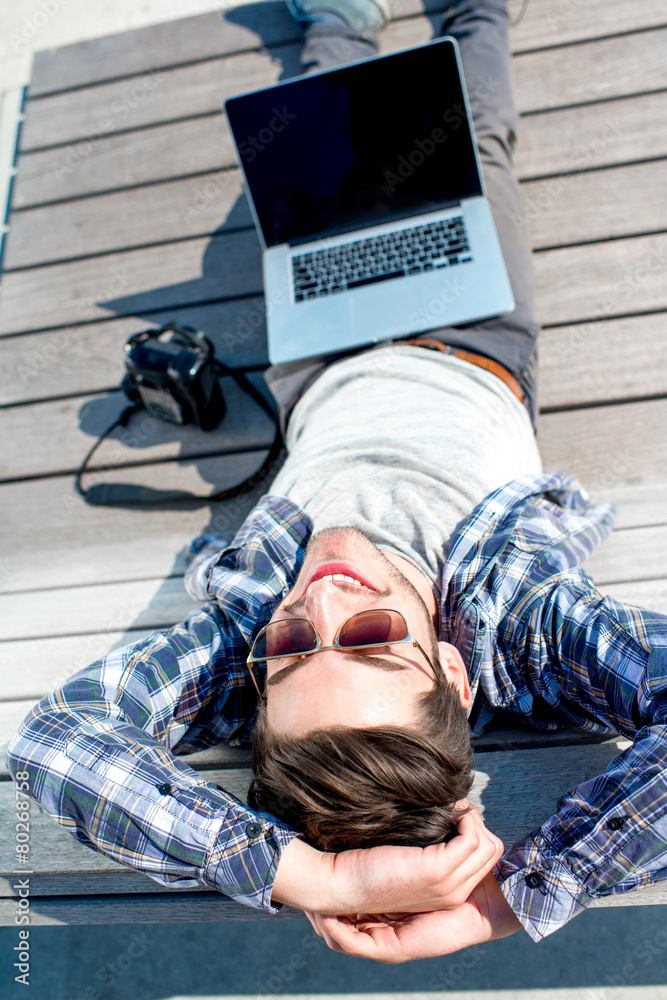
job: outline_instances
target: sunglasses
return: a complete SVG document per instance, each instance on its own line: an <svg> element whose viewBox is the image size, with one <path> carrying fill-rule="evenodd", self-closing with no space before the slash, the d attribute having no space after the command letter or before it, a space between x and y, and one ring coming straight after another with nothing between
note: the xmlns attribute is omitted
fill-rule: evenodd
<svg viewBox="0 0 667 1000"><path fill-rule="evenodd" d="M348 651L360 649L382 651L388 646L408 643L418 648L432 669L436 681L439 687L441 680L432 661L418 641L410 635L405 619L401 613L392 609L372 609L354 614L341 625L337 632L332 645L324 646L318 632L310 620L302 618L281 619L270 623L262 628L254 640L246 662L254 685L260 696L260 691L250 664L288 657L304 657L316 652L336 649Z"/></svg>

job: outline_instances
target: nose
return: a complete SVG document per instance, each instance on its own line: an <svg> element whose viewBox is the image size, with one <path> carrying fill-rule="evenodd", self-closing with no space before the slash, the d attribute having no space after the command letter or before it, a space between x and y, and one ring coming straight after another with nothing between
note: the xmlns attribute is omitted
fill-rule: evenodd
<svg viewBox="0 0 667 1000"><path fill-rule="evenodd" d="M361 609L355 601L355 596L348 586L343 587L330 580L320 580L311 584L305 594L305 616L311 620L320 635L323 646L332 644L337 631L345 619Z"/></svg>

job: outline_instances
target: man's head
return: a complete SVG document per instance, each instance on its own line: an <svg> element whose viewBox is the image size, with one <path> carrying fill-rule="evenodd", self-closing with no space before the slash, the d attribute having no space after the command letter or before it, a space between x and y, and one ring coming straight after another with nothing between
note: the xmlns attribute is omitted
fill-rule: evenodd
<svg viewBox="0 0 667 1000"><path fill-rule="evenodd" d="M409 643L352 651L333 649L267 661L266 695L253 740L254 781L251 790L251 804L280 816L304 831L310 841L331 851L378 842L434 842L442 839L455 828L455 803L470 789L472 756L465 711L472 701L465 667L455 647L437 640L432 615L436 609L429 580L410 563L376 548L361 532L345 528L325 531L313 536L294 587L274 612L271 621L305 618L313 624L323 646L331 646L342 624L357 612L384 609L400 611L417 646Z"/></svg>

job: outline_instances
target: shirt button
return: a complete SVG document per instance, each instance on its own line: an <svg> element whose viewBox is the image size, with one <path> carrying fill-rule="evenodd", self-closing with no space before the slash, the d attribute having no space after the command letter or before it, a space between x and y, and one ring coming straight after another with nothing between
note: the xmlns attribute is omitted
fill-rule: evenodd
<svg viewBox="0 0 667 1000"><path fill-rule="evenodd" d="M616 831L621 829L629 817L625 816L620 816L609 819L606 825L609 830Z"/></svg>
<svg viewBox="0 0 667 1000"><path fill-rule="evenodd" d="M247 835L250 839L254 839L260 836L262 832L262 826L257 823L250 823L246 826L245 831Z"/></svg>
<svg viewBox="0 0 667 1000"><path fill-rule="evenodd" d="M156 786L158 791L162 795L170 795L172 790L171 784L167 783L163 783Z"/></svg>
<svg viewBox="0 0 667 1000"><path fill-rule="evenodd" d="M543 889L544 885L544 880L542 876L538 873L529 873L525 878L525 882L528 887L532 889Z"/></svg>

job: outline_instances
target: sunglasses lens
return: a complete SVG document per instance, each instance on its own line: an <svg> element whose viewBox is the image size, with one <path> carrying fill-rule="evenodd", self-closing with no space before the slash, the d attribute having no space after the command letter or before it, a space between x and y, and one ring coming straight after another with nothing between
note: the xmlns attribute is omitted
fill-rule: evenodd
<svg viewBox="0 0 667 1000"><path fill-rule="evenodd" d="M253 655L258 659L277 657L287 657L314 650L317 646L317 638L313 627L309 621L300 619L286 619L271 623L258 635L253 647Z"/></svg>
<svg viewBox="0 0 667 1000"><path fill-rule="evenodd" d="M407 626L401 614L390 610L369 610L353 616L347 621L339 636L339 645L344 648L387 645L404 640L407 636Z"/></svg>

